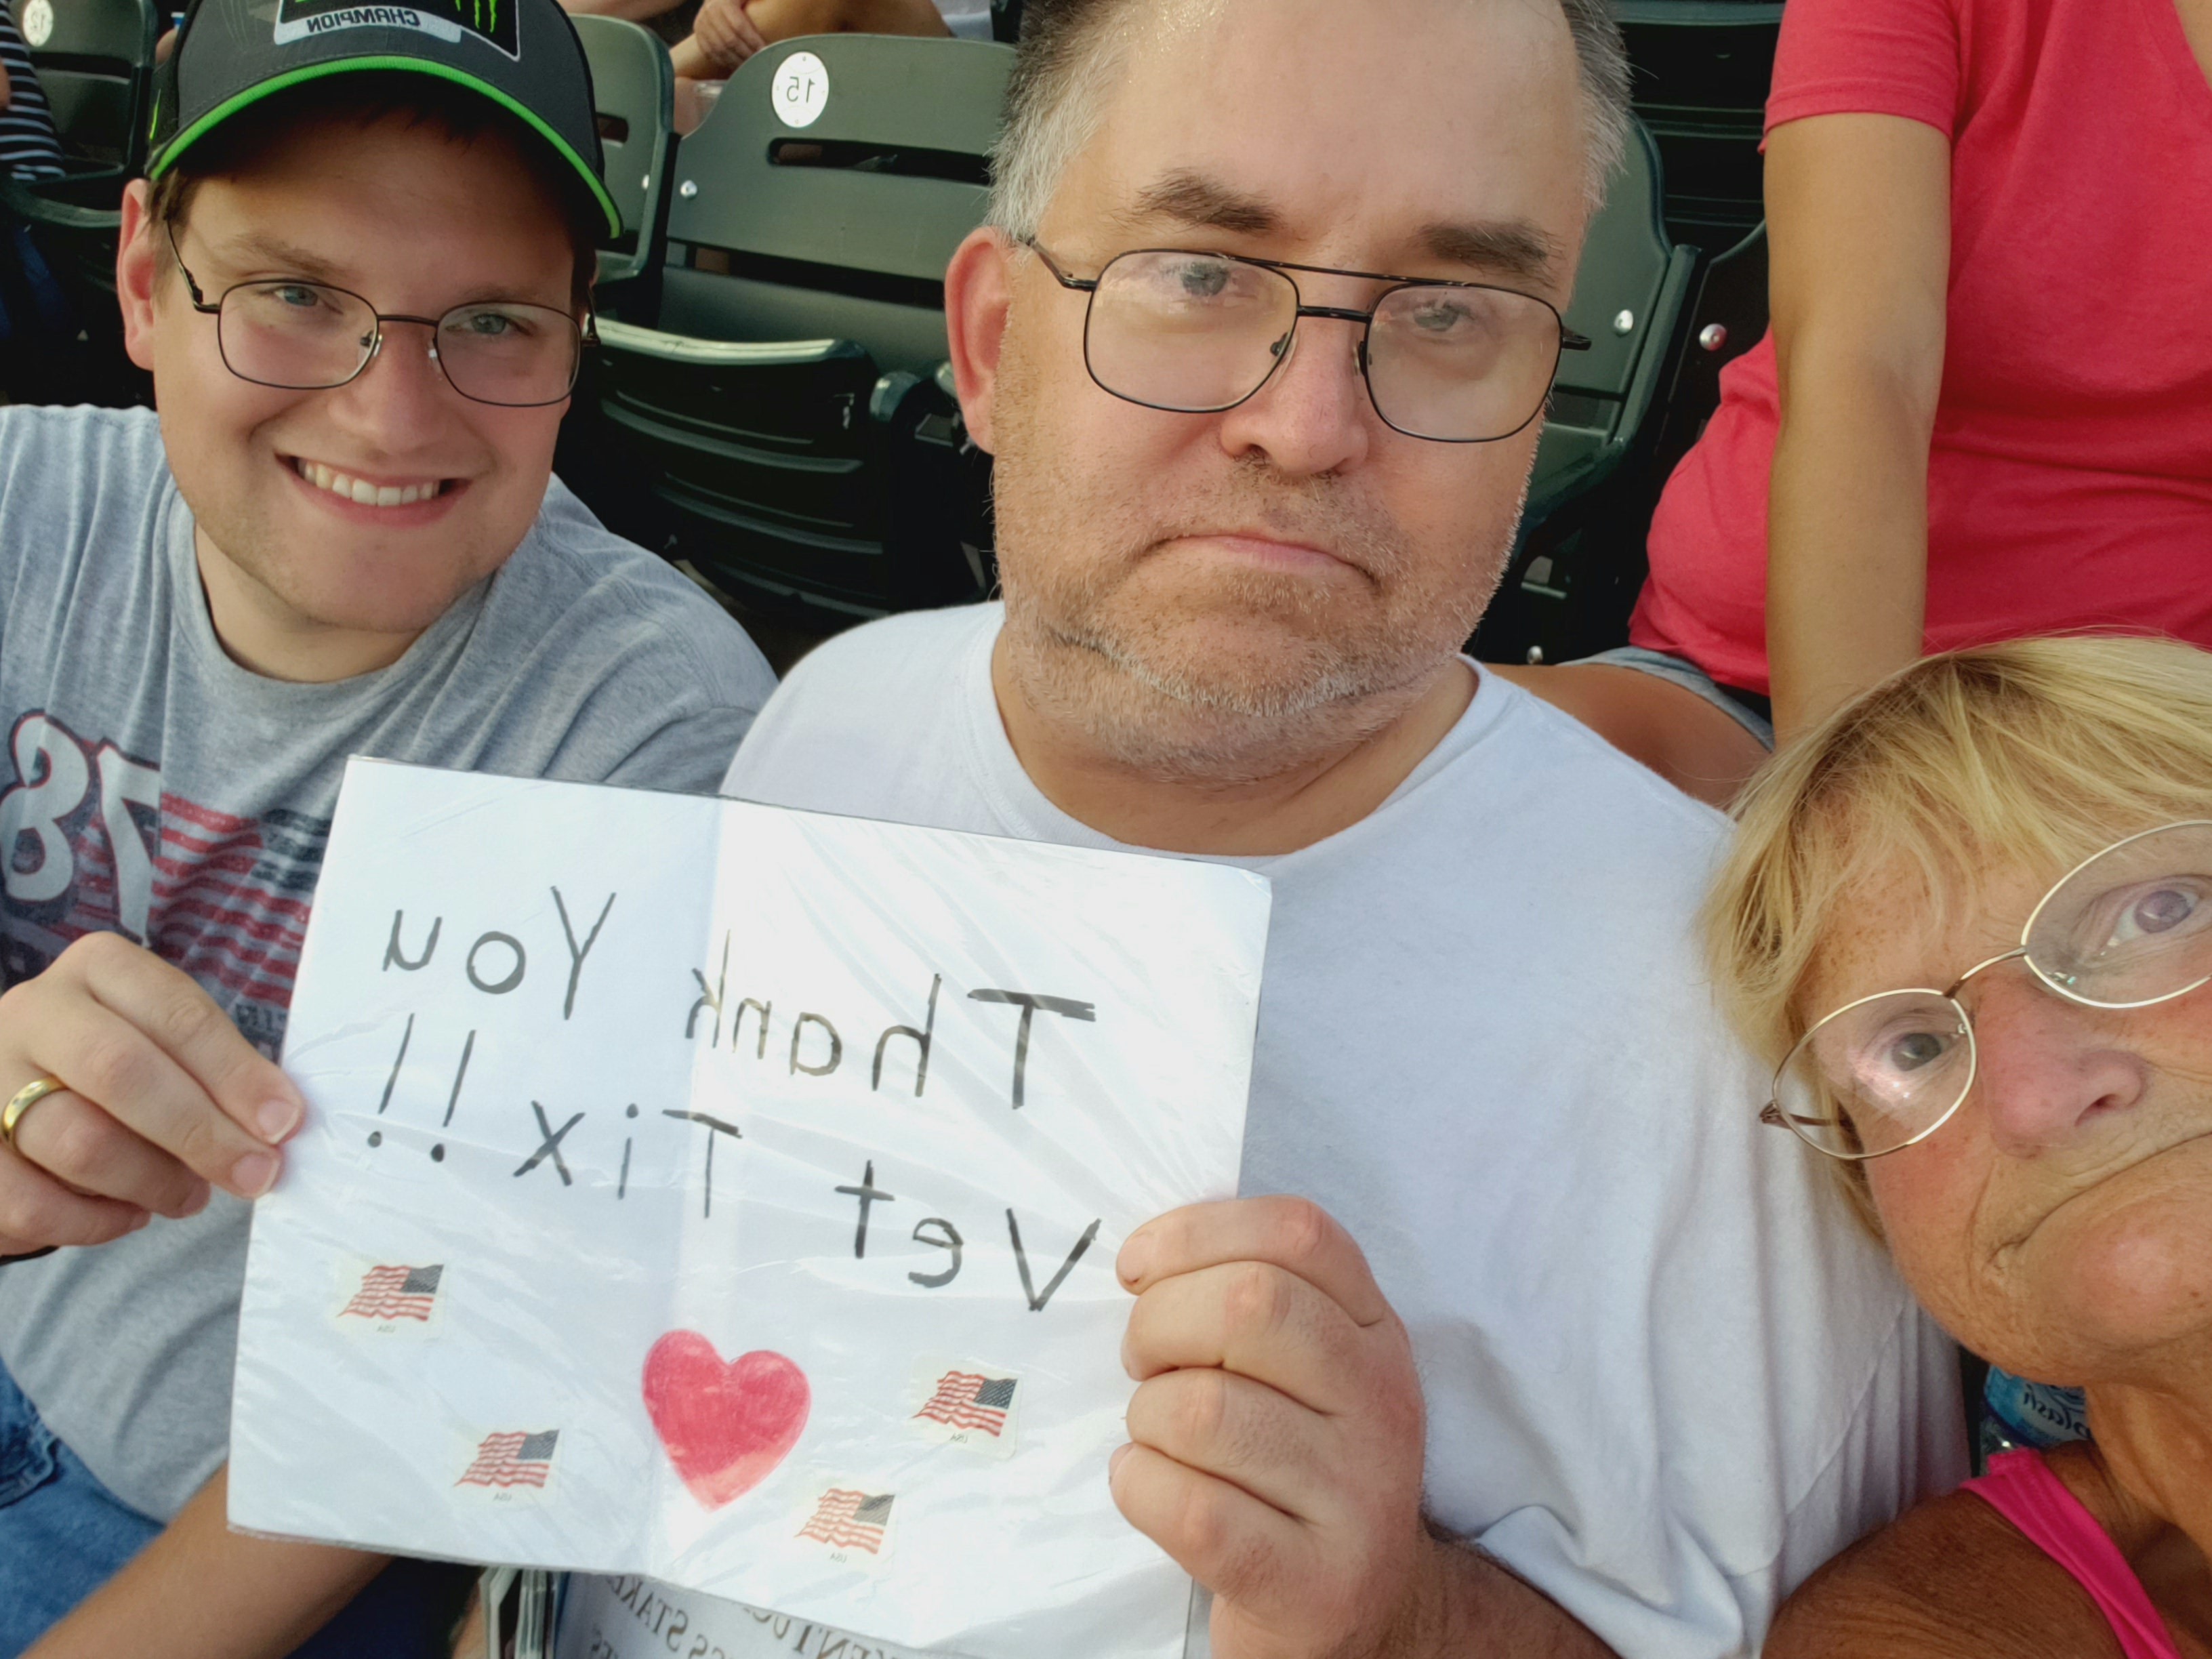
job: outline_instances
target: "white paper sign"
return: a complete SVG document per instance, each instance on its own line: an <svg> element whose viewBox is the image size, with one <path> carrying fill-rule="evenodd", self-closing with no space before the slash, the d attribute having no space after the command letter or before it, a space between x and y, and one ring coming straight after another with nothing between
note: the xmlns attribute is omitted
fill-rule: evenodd
<svg viewBox="0 0 2212 1659"><path fill-rule="evenodd" d="M1012 1658L1081 1632L1087 1653L1166 1654L1181 1649L1189 1583L1113 1509L1104 1472L1133 1388L1117 1357L1130 1303L1112 1270L1121 1240L1155 1213L1235 1191L1269 901L1262 878L1215 865L1026 844L718 801L355 763L349 768L293 1000L285 1064L312 1103L279 1188L257 1205L242 1317L230 1471L230 1519L240 1528L422 1555L637 1575L921 1648Z"/></svg>
<svg viewBox="0 0 2212 1659"><path fill-rule="evenodd" d="M566 1582L553 1659L942 1659L942 1655L921 1655L875 1638L799 1617L720 1601L633 1576L603 1577L579 1576ZM1040 1633L1026 1650L1032 1659L1121 1651L1114 1632L1070 1628ZM1208 1659L1211 1599L1200 1590L1192 1595L1184 1651L1188 1659Z"/></svg>

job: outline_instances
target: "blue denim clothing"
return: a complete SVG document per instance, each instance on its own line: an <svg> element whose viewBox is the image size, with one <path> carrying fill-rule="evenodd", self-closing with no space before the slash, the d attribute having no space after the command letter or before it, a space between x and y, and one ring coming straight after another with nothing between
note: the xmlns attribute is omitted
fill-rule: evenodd
<svg viewBox="0 0 2212 1659"><path fill-rule="evenodd" d="M45 1425L9 1375L0 1368L0 1659L14 1659L161 1532L162 1524L131 1509L114 1498Z"/></svg>
<svg viewBox="0 0 2212 1659"><path fill-rule="evenodd" d="M47 1427L4 1368L0 1368L0 1659L15 1659L161 1531L164 1524L123 1504ZM294 1656L294 1659L441 1659L451 1651L448 1634L474 1570L403 1559L392 1565Z"/></svg>
<svg viewBox="0 0 2212 1659"><path fill-rule="evenodd" d="M1629 668L1681 687L1720 708L1771 751L1775 743L1769 700L1758 694L1720 684L1688 659L1633 646L1621 646L1577 660L1580 664Z"/></svg>

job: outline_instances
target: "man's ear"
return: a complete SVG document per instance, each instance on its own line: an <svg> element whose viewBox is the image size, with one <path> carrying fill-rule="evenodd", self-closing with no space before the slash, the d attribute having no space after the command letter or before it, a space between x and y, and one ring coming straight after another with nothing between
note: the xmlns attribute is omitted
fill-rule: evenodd
<svg viewBox="0 0 2212 1659"><path fill-rule="evenodd" d="M945 306L951 361L968 432L973 441L983 451L995 453L992 423L1000 354L1009 313L1014 249L1002 231L985 228L969 234L953 255L945 277Z"/></svg>
<svg viewBox="0 0 2212 1659"><path fill-rule="evenodd" d="M155 326L155 289L169 260L165 234L155 226L150 210L150 185L143 179L128 184L122 200L116 276L126 350L133 363L149 373L153 368L153 336Z"/></svg>

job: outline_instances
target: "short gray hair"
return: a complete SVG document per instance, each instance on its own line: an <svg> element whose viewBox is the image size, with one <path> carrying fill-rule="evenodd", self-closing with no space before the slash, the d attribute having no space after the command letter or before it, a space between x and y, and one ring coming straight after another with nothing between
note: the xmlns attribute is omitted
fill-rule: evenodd
<svg viewBox="0 0 2212 1659"><path fill-rule="evenodd" d="M1028 0L1002 132L993 153L989 224L1018 240L1034 236L1067 164L1095 136L1136 32L1131 0ZM1577 54L1585 130L1588 210L1594 214L1602 203L1607 184L1626 153L1631 131L1629 59L1608 0L1559 0Z"/></svg>

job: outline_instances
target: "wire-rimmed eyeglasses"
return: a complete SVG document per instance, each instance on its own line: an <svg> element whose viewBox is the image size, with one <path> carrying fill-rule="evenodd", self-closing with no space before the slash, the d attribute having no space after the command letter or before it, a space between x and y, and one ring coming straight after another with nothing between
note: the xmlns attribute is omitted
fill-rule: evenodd
<svg viewBox="0 0 2212 1659"><path fill-rule="evenodd" d="M1376 414L1394 431L1436 442L1494 442L1518 434L1543 411L1563 350L1589 350L1591 341L1566 329L1559 310L1540 297L1487 284L1415 279L1183 249L1139 249L1116 255L1091 279L1073 277L1038 242L1025 241L1062 287L1086 294L1085 368L1102 390L1140 406L1181 413L1223 413L1255 397L1290 356L1303 319L1332 319L1360 325L1357 359ZM1368 310L1306 305L1291 272L1389 283Z"/></svg>
<svg viewBox="0 0 2212 1659"><path fill-rule="evenodd" d="M428 354L456 392L473 401L502 407L541 407L561 402L574 390L584 345L598 343L589 315L580 325L573 315L553 307L518 301L477 301L455 306L435 318L379 312L364 296L326 283L288 276L234 283L210 302L185 264L171 226L168 243L196 313L216 316L218 351L231 374L251 383L290 390L328 390L344 386L362 374L383 347L386 323L416 324L431 330Z"/></svg>
<svg viewBox="0 0 2212 1659"><path fill-rule="evenodd" d="M2077 1006L2104 1010L2138 1009L2172 1000L2212 981L2212 820L2171 823L2123 839L2080 863L2044 895L2023 926L2020 945L1970 967L1945 991L1918 988L1879 993L1835 1009L1807 1030L1779 1067L1761 1121L1790 1129L1818 1151L1840 1159L1862 1162L1926 1139L1951 1118L1971 1091L1979 1062L1973 1024L1957 995L1970 980L2003 963L2020 961L2044 989Z"/></svg>

